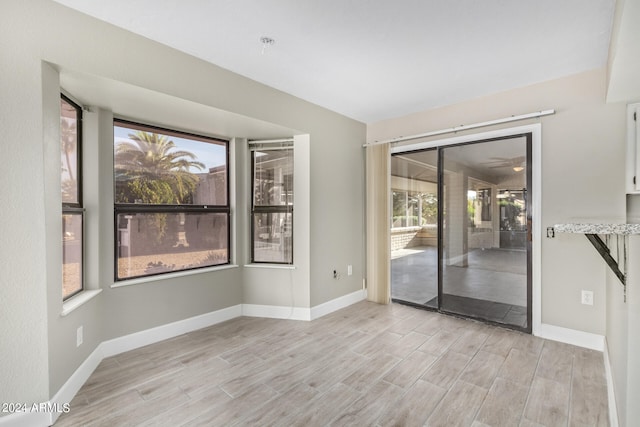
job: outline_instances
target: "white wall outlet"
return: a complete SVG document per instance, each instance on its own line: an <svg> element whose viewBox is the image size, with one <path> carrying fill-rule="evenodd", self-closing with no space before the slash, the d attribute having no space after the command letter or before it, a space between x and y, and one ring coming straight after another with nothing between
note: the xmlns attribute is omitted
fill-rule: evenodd
<svg viewBox="0 0 640 427"><path fill-rule="evenodd" d="M76 339L77 347L79 347L83 342L83 326L79 326L77 329Z"/></svg>
<svg viewBox="0 0 640 427"><path fill-rule="evenodd" d="M347 268L347 275L350 276L353 274L353 270L352 265L348 265Z"/></svg>
<svg viewBox="0 0 640 427"><path fill-rule="evenodd" d="M593 297L593 291L582 290L581 301L582 304L587 305L592 305L594 304Z"/></svg>

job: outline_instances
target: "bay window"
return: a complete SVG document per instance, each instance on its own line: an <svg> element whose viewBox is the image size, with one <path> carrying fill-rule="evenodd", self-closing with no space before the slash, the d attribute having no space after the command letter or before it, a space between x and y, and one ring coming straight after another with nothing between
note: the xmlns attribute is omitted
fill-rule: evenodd
<svg viewBox="0 0 640 427"><path fill-rule="evenodd" d="M252 217L251 221L252 239L251 262L256 263L293 264L293 146L282 146L277 148L252 147Z"/></svg>
<svg viewBox="0 0 640 427"><path fill-rule="evenodd" d="M65 300L81 292L84 287L83 255L84 251L84 213L82 201L82 178L81 155L82 127L82 108L65 96L61 94L60 107L60 132L61 166L62 226L62 256L63 260L62 271L62 295Z"/></svg>
<svg viewBox="0 0 640 427"><path fill-rule="evenodd" d="M229 174L229 143L225 140L116 119L114 123L114 193L116 257L115 275L116 281L171 272L230 264L230 207L228 198Z"/></svg>

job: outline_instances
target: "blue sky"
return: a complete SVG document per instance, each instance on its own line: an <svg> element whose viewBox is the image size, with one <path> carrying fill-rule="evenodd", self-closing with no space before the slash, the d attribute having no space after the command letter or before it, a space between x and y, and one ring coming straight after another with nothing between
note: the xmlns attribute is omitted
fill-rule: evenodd
<svg viewBox="0 0 640 427"><path fill-rule="evenodd" d="M210 168L222 165L226 163L226 154L224 145L211 144L204 142L186 139L173 136L169 136L169 139L175 143L176 147L175 151L189 151L197 156L197 161L204 163L207 169L202 171L195 168L191 168L190 172L197 173L206 172ZM127 136L135 131L124 127L114 126L114 143L117 144L122 141L131 141Z"/></svg>

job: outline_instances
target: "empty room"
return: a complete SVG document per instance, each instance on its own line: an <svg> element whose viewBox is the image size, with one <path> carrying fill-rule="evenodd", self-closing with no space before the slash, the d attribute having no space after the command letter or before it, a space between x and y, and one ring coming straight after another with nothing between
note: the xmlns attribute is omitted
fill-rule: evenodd
<svg viewBox="0 0 640 427"><path fill-rule="evenodd" d="M0 426L328 426L635 426L640 419L640 233L640 49L640 0L444 1L163 1L0 0L0 149L4 162L0 217Z"/></svg>

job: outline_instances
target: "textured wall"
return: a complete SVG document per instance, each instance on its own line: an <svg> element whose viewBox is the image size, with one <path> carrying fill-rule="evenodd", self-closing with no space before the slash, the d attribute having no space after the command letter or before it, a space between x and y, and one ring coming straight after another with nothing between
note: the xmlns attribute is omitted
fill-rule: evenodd
<svg viewBox="0 0 640 427"><path fill-rule="evenodd" d="M48 387L46 278L44 237L45 233L43 158L42 84L40 59L33 54L34 41L24 39L15 15L24 12L25 7L17 2L3 2L0 17L0 127L0 155L4 163L2 170L3 184L0 189L0 196L3 206L0 212L0 302L0 402L41 402L48 400Z"/></svg>

